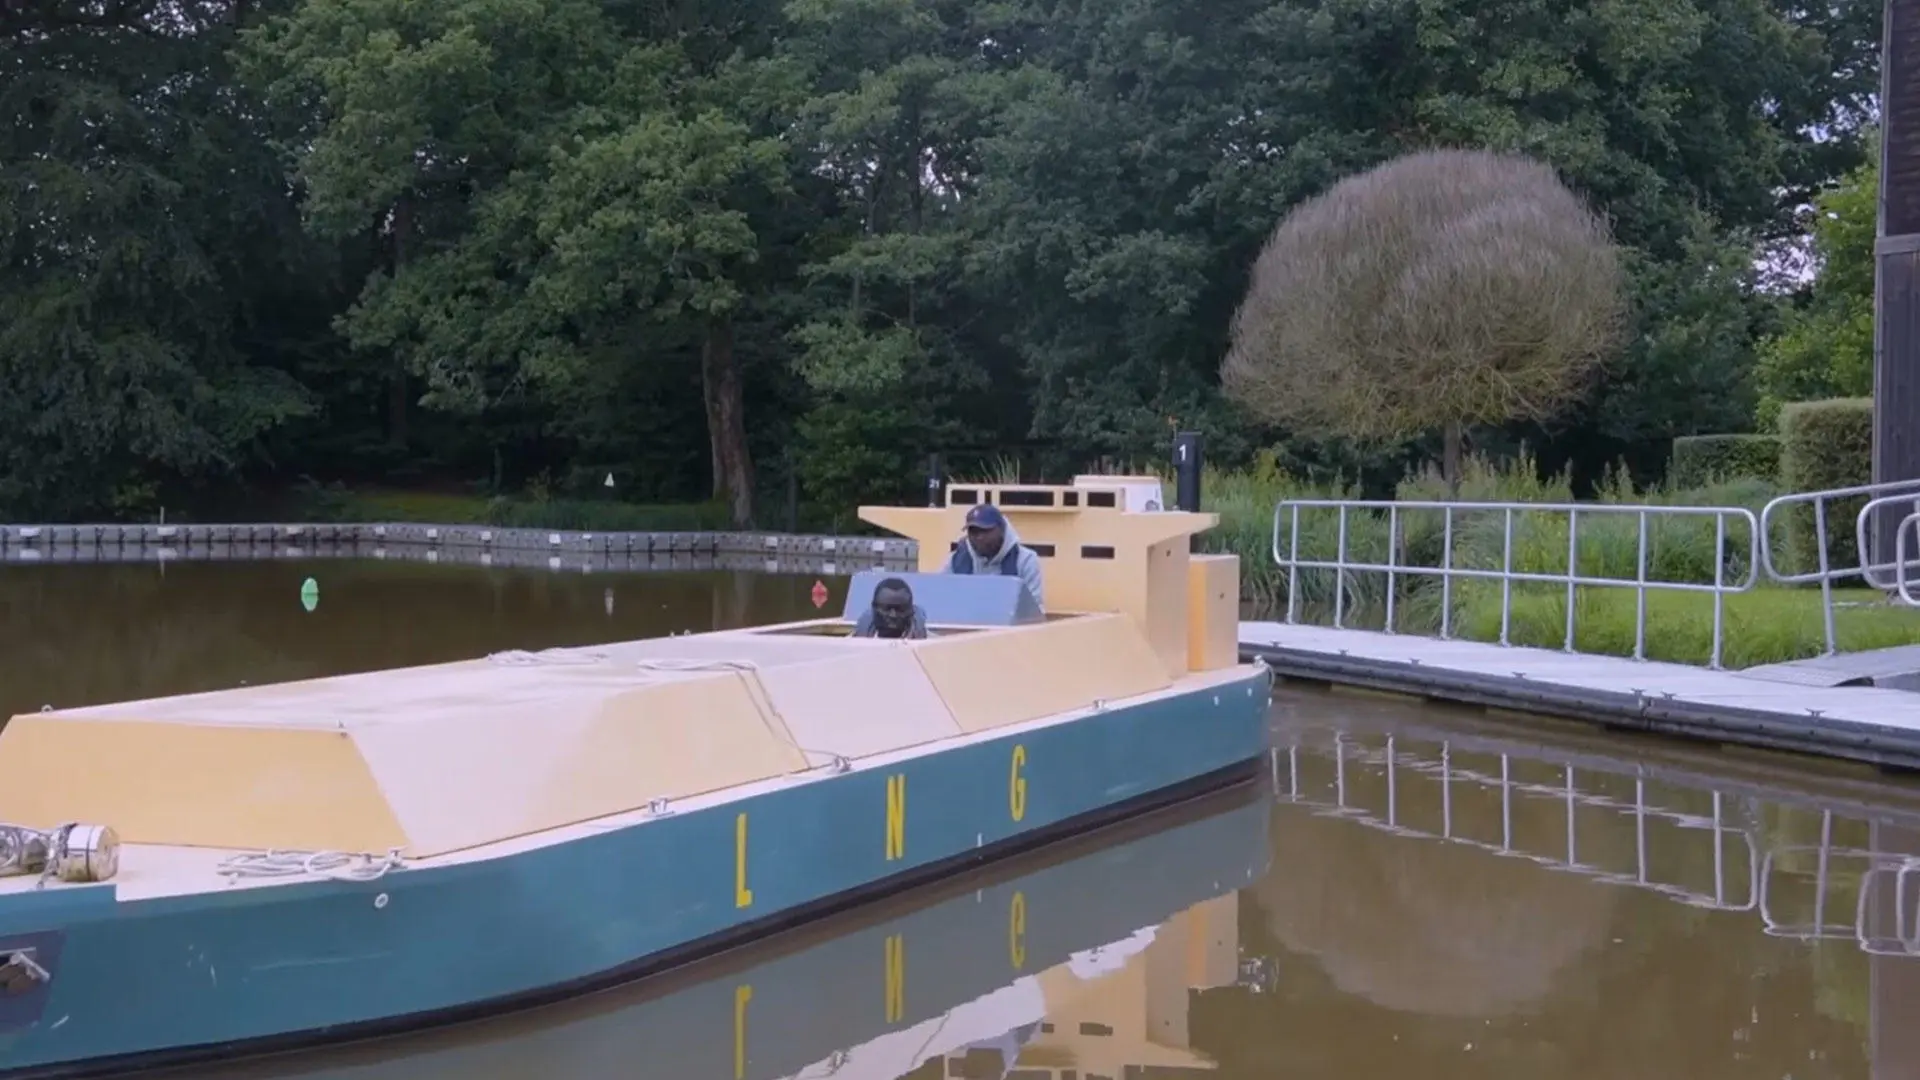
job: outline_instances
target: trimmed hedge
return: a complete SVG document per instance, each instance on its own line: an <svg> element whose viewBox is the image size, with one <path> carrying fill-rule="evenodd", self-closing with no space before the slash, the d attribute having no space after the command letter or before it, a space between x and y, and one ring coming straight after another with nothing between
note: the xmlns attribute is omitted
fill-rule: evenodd
<svg viewBox="0 0 1920 1080"><path fill-rule="evenodd" d="M1703 487L1730 479L1761 479L1777 482L1780 468L1781 440L1776 435L1754 434L1717 434L1674 438L1668 477L1669 487L1678 489Z"/></svg>
<svg viewBox="0 0 1920 1080"><path fill-rule="evenodd" d="M1870 398L1850 398L1786 404L1779 417L1781 483L1788 492L1827 490L1870 483L1874 407ZM1865 499L1829 500L1826 513L1828 569L1846 569L1861 565L1855 537L1856 517ZM1815 518L1811 506L1795 509L1786 516L1786 557L1791 572L1810 572L1820 568Z"/></svg>

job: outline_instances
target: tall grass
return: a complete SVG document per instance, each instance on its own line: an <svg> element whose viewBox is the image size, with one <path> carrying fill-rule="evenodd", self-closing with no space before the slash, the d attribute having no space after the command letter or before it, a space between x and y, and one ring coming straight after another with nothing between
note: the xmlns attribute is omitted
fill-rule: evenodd
<svg viewBox="0 0 1920 1080"><path fill-rule="evenodd" d="M1499 640L1505 606L1509 642L1559 648L1566 640L1569 565L1577 577L1649 582L1644 652L1650 658L1703 663L1712 652L1714 581L1735 588L1755 578L1754 521L1778 489L1763 480L1733 480L1693 490L1635 486L1623 472L1608 475L1593 498L1576 502L1568 475L1542 477L1534 460L1523 456L1509 461L1470 458L1457 499L1448 500L1445 482L1433 469L1412 474L1396 487L1395 509L1346 512L1343 562L1395 566L1395 571L1282 570L1274 558L1275 506L1285 500L1349 500L1357 497L1350 486L1305 483L1268 464L1246 471L1208 471L1202 485L1204 508L1221 514L1221 524L1202 538L1204 549L1240 554L1244 601L1270 617L1294 616L1312 623L1331 623L1338 589L1343 626L1384 629L1391 588L1394 630L1417 633L1438 631L1445 605L1449 630L1466 639ZM1824 613L1817 593L1769 587L1761 580L1753 593L1729 596L1722 613L1722 661L1735 667L1815 655L1825 647ZM1636 590L1617 586L1577 586L1573 591L1575 648L1631 656L1640 620ZM1876 594L1853 591L1835 618L1842 648L1867 648L1920 642L1920 614L1882 604ZM1297 561L1334 562L1342 549L1341 514L1333 508L1303 506L1279 518L1279 548ZM1729 507L1751 513L1663 514L1607 507ZM1563 507L1577 504L1580 511L1472 509L1472 503L1541 504ZM1493 575L1506 570L1547 580L1516 581L1507 597ZM1450 589L1442 589L1441 568L1486 572L1486 579L1455 577ZM1696 591L1658 588L1663 583L1707 587ZM1417 505L1452 502L1452 509Z"/></svg>
<svg viewBox="0 0 1920 1080"><path fill-rule="evenodd" d="M1299 569L1297 611L1331 607L1338 580L1349 611L1383 614L1388 581L1394 580L1397 607L1439 590L1440 568L1565 577L1571 555L1579 576L1634 579L1640 574L1641 528L1646 528L1646 580L1712 584L1717 563L1724 583L1743 582L1752 569L1753 529L1743 514L1670 516L1606 510L1627 505L1734 507L1757 511L1776 492L1763 481L1739 481L1686 492L1637 487L1622 473L1609 474L1595 498L1580 504L1582 512L1474 509L1472 503L1575 505L1571 482L1566 474L1541 478L1535 462L1525 455L1509 461L1468 458L1458 498L1449 501L1444 481L1432 469L1415 473L1398 485L1395 508L1345 513L1344 561L1397 566L1397 572L1365 571L1338 575L1330 569ZM1223 518L1204 542L1209 549L1242 554L1247 599L1276 612L1286 610L1288 581L1273 559L1276 505L1287 499L1351 500L1357 497L1351 486L1305 484L1265 464L1247 471L1210 471L1202 481L1204 506ZM1280 552L1301 561L1333 562L1343 549L1341 514L1335 508L1303 506L1283 514L1278 523ZM1455 579L1456 603L1473 591L1497 585ZM1569 532L1577 519L1577 542Z"/></svg>

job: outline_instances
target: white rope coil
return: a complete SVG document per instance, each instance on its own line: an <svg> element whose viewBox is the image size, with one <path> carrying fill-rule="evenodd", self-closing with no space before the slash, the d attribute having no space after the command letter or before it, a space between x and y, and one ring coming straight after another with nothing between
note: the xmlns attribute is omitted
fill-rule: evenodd
<svg viewBox="0 0 1920 1080"><path fill-rule="evenodd" d="M750 672L759 670L759 665L747 660L678 658L658 658L637 661L636 666L642 670L682 673L713 671Z"/></svg>
<svg viewBox="0 0 1920 1080"><path fill-rule="evenodd" d="M581 652L572 649L551 648L538 651L510 650L489 654L487 658L491 662L511 666L550 665L575 666L604 663L607 658L604 654Z"/></svg>
<svg viewBox="0 0 1920 1080"><path fill-rule="evenodd" d="M314 876L343 881L370 881L378 879L395 870L403 870L409 867L396 847L384 855L331 851L273 851L246 853L230 857L221 863L218 872L229 879Z"/></svg>

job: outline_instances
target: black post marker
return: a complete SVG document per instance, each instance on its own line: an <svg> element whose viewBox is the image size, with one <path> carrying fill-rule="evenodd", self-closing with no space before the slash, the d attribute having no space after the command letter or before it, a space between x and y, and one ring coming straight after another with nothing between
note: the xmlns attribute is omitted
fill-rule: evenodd
<svg viewBox="0 0 1920 1080"><path fill-rule="evenodd" d="M1201 481L1203 454L1203 439L1199 432L1181 432L1176 434L1173 450L1173 461L1175 476L1175 509L1187 512L1199 512L1201 504Z"/></svg>
<svg viewBox="0 0 1920 1080"><path fill-rule="evenodd" d="M927 479L927 490L928 506L936 508L941 505L941 497L943 489L943 481L941 469L942 462L940 454L934 453L929 456Z"/></svg>
<svg viewBox="0 0 1920 1080"><path fill-rule="evenodd" d="M1187 512L1199 512L1201 503L1201 478L1203 463L1202 436L1197 432L1178 432L1175 437L1173 449L1173 462L1175 474L1175 509ZM1190 551L1198 550L1200 538L1196 535L1189 537Z"/></svg>

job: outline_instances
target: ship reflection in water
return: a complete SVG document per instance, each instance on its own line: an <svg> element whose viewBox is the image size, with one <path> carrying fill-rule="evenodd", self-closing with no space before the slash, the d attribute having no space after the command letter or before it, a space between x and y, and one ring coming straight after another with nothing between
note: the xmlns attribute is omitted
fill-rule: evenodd
<svg viewBox="0 0 1920 1080"><path fill-rule="evenodd" d="M689 1080L1160 1080L1184 1077L1570 1078L1920 1077L1920 924L1920 786L1863 771L1819 770L1810 763L1297 693L1279 701L1270 790L1229 795L1053 851L629 990L458 1029L232 1068L218 1075L337 1080L451 1080L479 1075L585 1080L658 1076Z"/></svg>
<svg viewBox="0 0 1920 1080"><path fill-rule="evenodd" d="M1189 1047L1187 1004L1192 989L1233 984L1240 974L1236 893L1267 869L1270 803L1257 791L1244 788L1092 837L932 893L923 893L809 936L689 969L662 986L612 992L572 1004L437 1033L237 1067L218 1075L354 1080L434 1080L494 1076L587 1080L659 1076L687 1080L780 1080L784 1078L1001 1077L1013 1068L1022 1080L1119 1080L1141 1069L1211 1069L1212 1061Z"/></svg>

